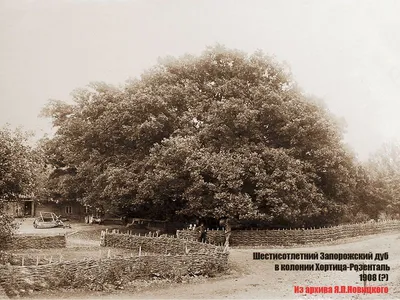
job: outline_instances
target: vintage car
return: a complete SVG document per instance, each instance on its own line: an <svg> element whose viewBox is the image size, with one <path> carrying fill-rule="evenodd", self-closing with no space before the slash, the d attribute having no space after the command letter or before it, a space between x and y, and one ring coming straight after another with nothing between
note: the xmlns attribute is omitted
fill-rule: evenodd
<svg viewBox="0 0 400 300"><path fill-rule="evenodd" d="M40 216L35 219L33 223L34 228L41 229L60 227L66 228L64 227L70 227L70 225L64 223L58 216L51 212L40 212Z"/></svg>

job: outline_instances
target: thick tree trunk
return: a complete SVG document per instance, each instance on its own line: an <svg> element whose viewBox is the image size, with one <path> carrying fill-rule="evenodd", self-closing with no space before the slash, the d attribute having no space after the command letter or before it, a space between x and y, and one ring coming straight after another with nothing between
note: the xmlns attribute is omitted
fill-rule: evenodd
<svg viewBox="0 0 400 300"><path fill-rule="evenodd" d="M225 228L225 247L229 246L230 239L231 233L231 228L232 230L229 219L226 219Z"/></svg>

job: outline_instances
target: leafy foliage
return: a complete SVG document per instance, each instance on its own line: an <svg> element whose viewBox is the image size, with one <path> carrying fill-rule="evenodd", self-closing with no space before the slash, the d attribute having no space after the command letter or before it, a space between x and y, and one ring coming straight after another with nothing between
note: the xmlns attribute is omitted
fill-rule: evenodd
<svg viewBox="0 0 400 300"><path fill-rule="evenodd" d="M386 213L386 214L391 217L399 216L400 212L400 142L396 140L393 140L382 145L380 149L370 157L367 167L373 181L375 194L379 198L378 202L383 204L379 211Z"/></svg>
<svg viewBox="0 0 400 300"><path fill-rule="evenodd" d="M0 240L2 241L0 244L0 250L5 250L8 245L9 241L10 243L15 232L17 228L17 224L14 222L14 218L5 214L2 212L3 208L1 202L0 205ZM1 257L1 252L0 255Z"/></svg>
<svg viewBox="0 0 400 300"><path fill-rule="evenodd" d="M89 88L75 91L73 104L57 101L51 101L42 114L52 118L57 131L54 138L42 144L54 169L48 185L49 197L64 199L77 198L85 202L111 209L162 218L174 218L178 216L223 217L266 220L274 224L317 226L338 223L347 209L357 201L357 167L352 156L342 144L342 129L340 124L323 106L300 90L284 67L260 52L249 55L217 45L204 51L200 57L187 55L178 59L170 57L160 61L154 68L144 73L140 80L132 80L122 87L116 87L101 83L90 84Z"/></svg>
<svg viewBox="0 0 400 300"><path fill-rule="evenodd" d="M12 237L12 233L17 229L12 217L5 214L5 202L11 199L16 199L22 195L29 195L37 190L38 184L38 176L42 166L41 155L34 149L28 145L29 134L19 130L13 131L6 126L0 129L0 240L8 242ZM3 247L7 243L1 243Z"/></svg>
<svg viewBox="0 0 400 300"><path fill-rule="evenodd" d="M38 172L43 165L40 165L41 162L39 153L29 146L28 142L29 134L19 130L13 131L6 127L0 129L0 199L12 199L24 194L29 194L34 192L37 186L37 181L36 181Z"/></svg>

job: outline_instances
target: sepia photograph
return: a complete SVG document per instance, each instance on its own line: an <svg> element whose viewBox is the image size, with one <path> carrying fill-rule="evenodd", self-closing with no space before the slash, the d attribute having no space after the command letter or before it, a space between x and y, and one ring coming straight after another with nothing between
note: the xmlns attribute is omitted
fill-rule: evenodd
<svg viewBox="0 0 400 300"><path fill-rule="evenodd" d="M400 1L393 0L0 0L0 299L85 299L94 300L117 299L400 299L400 17Z"/></svg>

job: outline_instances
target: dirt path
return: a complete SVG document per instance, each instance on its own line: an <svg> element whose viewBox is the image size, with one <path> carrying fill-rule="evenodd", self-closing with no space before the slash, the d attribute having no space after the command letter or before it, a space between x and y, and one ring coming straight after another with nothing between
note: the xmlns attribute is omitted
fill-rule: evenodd
<svg viewBox="0 0 400 300"><path fill-rule="evenodd" d="M293 285L306 286L357 285L361 285L358 274L353 271L341 272L302 271L274 272L274 261L258 261L252 259L252 253L256 250L248 249L232 249L231 254L231 262L243 275L236 279L214 280L197 285L177 286L164 290L156 290L144 292L130 296L131 299L224 299L316 299L324 298L350 299L349 295L330 294L325 297L321 294L315 295L296 295L293 291ZM358 252L363 253L371 251L375 253L389 252L389 258L387 262L391 267L389 284L390 294L382 297L375 295L363 298L376 299L380 298L391 299L400 299L400 234L384 235L346 244L303 248L283 249L259 249L255 251L266 252L288 253L311 252ZM308 261L304 263L326 263L326 261ZM353 299L357 299L361 295L353 295ZM281 261L278 263L292 263L289 261ZM387 285L382 283L375 283L372 285ZM329 263L339 263L333 261Z"/></svg>
<svg viewBox="0 0 400 300"><path fill-rule="evenodd" d="M109 294L100 293L76 292L58 294L56 298L81 299L208 299L400 299L400 234L387 234L375 236L365 237L360 240L335 245L282 249L232 249L230 254L231 274L218 278L204 279L197 283L170 284L165 287L153 286L144 288L140 291L127 288L126 290L116 291ZM359 279L359 273L352 271L343 272L337 271L274 271L274 263L333 263L337 264L357 262L362 264L362 261L292 261L281 261L253 260L252 254L254 251L268 253L304 253L324 252L347 253L365 253L369 252L378 253L389 252L389 260L384 262L374 261L365 261L374 264L386 263L390 265L389 282L374 282L370 285L379 286L385 285L389 287L389 294L385 295L333 294L294 294L294 285L305 286L362 285ZM53 297L47 295L47 300L55 297L53 293Z"/></svg>

